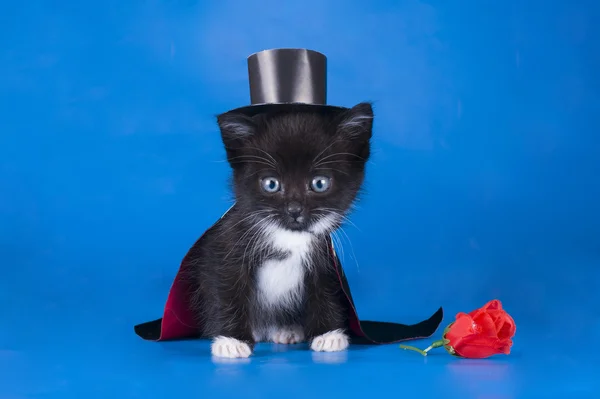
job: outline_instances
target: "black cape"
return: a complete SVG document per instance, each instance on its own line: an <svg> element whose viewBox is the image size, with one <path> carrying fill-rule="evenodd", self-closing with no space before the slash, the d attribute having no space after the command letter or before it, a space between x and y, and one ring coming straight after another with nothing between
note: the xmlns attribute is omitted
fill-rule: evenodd
<svg viewBox="0 0 600 399"><path fill-rule="evenodd" d="M136 325L134 329L136 334L145 340L160 341L202 338L201 327L194 322L194 318L189 306L189 300L190 284L185 276L192 260L190 254L197 253L196 248L203 245L203 234L188 252L182 262L169 292L163 314L161 318ZM364 321L359 318L351 294L348 282L341 264L335 251L332 240L328 237L328 243L330 250L330 260L337 273L344 297L349 302L348 329L352 344L387 344L414 339L427 338L434 334L443 319L443 311L441 307L428 319L412 325L408 325L390 322L376 321Z"/></svg>

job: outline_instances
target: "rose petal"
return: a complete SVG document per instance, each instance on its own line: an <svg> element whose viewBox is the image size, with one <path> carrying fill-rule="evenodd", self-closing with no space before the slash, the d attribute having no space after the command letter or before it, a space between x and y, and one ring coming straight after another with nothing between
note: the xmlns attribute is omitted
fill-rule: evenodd
<svg viewBox="0 0 600 399"><path fill-rule="evenodd" d="M510 340L504 340L499 343L497 349L497 350L502 353L508 355L510 354L512 345L512 341Z"/></svg>
<svg viewBox="0 0 600 399"><path fill-rule="evenodd" d="M496 299L489 301L483 308L489 311L490 310L503 310L502 305L500 301Z"/></svg>
<svg viewBox="0 0 600 399"><path fill-rule="evenodd" d="M501 329L504 324L506 320L505 313L504 311L490 311L486 313L491 317L491 318L494 322L495 327L497 331Z"/></svg>
<svg viewBox="0 0 600 399"><path fill-rule="evenodd" d="M499 330L503 326L505 322L505 318L503 312L504 311L491 311L487 314L489 314L492 319L493 319L497 330Z"/></svg>
<svg viewBox="0 0 600 399"><path fill-rule="evenodd" d="M476 317L473 318L473 323L477 326L473 329L478 335L483 336L489 337L498 338L497 329L493 319L489 314L485 313L481 313Z"/></svg>
<svg viewBox="0 0 600 399"><path fill-rule="evenodd" d="M444 337L444 338L449 340L452 346L460 344L463 337L471 335L475 333L473 326L473 320L468 314L464 313L458 313L454 322L449 328Z"/></svg>
<svg viewBox="0 0 600 399"><path fill-rule="evenodd" d="M514 321L510 317L505 320L504 319L504 323L498 330L498 338L503 339L508 339L513 337L516 332L516 327Z"/></svg>
<svg viewBox="0 0 600 399"><path fill-rule="evenodd" d="M477 309L468 313L472 318L476 318L477 317L481 314L487 312L483 309Z"/></svg>
<svg viewBox="0 0 600 399"><path fill-rule="evenodd" d="M491 311L502 310L502 305L500 301L495 299L490 301L480 308L472 311L468 314L475 318L475 315L483 312L487 312Z"/></svg>
<svg viewBox="0 0 600 399"><path fill-rule="evenodd" d="M468 358L485 358L497 354L509 354L513 342L509 340L503 340L487 337L472 335L473 336L464 337L458 345L453 345L455 352L459 355Z"/></svg>
<svg viewBox="0 0 600 399"><path fill-rule="evenodd" d="M489 314L495 322L497 333L498 331L498 337L502 339L505 338L511 338L515 334L516 330L516 326L514 321L512 317L505 311L501 310L502 311L490 311Z"/></svg>
<svg viewBox="0 0 600 399"><path fill-rule="evenodd" d="M499 353L496 348L497 344L496 345L495 339L488 338L489 342L474 343L471 339L462 342L458 345L455 345L454 348L455 352L460 356L467 358L486 358Z"/></svg>

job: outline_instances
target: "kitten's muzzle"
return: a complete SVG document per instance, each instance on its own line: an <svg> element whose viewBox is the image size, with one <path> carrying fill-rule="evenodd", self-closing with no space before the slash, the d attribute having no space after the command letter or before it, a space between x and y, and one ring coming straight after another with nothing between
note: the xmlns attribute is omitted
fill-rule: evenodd
<svg viewBox="0 0 600 399"><path fill-rule="evenodd" d="M303 210L302 204L298 202L291 202L287 205L286 210L287 214L295 221L300 223L304 221Z"/></svg>

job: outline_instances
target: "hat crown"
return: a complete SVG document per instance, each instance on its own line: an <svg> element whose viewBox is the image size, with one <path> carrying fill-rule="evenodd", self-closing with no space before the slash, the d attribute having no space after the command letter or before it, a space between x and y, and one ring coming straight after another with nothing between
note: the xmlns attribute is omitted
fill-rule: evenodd
<svg viewBox="0 0 600 399"><path fill-rule="evenodd" d="M248 57L248 67L251 105L269 104L301 103L306 104L323 105L327 104L327 59L325 55L314 50L302 49L271 49L254 53Z"/></svg>

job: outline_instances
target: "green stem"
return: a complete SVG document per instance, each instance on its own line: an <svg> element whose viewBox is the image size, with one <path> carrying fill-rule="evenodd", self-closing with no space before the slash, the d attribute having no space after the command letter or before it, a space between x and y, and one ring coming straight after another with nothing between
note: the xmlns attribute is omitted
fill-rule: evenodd
<svg viewBox="0 0 600 399"><path fill-rule="evenodd" d="M445 340L439 340L434 342L433 342L430 346L423 351L426 353L428 353L431 349L438 348L444 346L445 342Z"/></svg>
<svg viewBox="0 0 600 399"><path fill-rule="evenodd" d="M411 350L417 352L423 355L423 356L427 356L428 352L432 349L437 348L444 346L445 342L445 340L444 339L433 342L427 349L423 350L419 349L415 347L406 345L399 345L400 349Z"/></svg>
<svg viewBox="0 0 600 399"><path fill-rule="evenodd" d="M400 348L407 350L411 350L419 353L423 355L423 356L427 356L427 352L424 351L415 347L406 345L399 345Z"/></svg>

